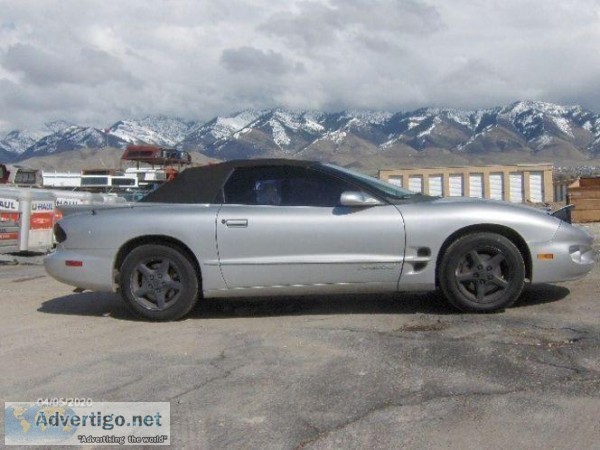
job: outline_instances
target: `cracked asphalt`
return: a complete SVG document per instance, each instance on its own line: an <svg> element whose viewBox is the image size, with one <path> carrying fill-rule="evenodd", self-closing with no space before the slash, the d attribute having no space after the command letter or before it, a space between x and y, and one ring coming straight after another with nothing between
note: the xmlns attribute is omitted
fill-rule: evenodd
<svg viewBox="0 0 600 450"><path fill-rule="evenodd" d="M437 293L419 294L223 300L205 300L187 319L173 323L148 323L134 320L116 295L87 292L80 294L46 276L40 264L0 264L0 362L0 398L4 401L31 401L48 397L88 397L96 401L171 401L171 441L174 448L344 449L349 448L597 448L600 441L600 266L583 280L529 288L515 306L499 314L483 315L459 314L445 305Z"/></svg>

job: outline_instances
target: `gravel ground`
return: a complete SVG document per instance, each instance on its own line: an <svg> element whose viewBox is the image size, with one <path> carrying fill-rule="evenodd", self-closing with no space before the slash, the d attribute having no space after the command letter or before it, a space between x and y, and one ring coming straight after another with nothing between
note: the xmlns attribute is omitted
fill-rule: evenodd
<svg viewBox="0 0 600 450"><path fill-rule="evenodd" d="M600 261L600 259L598 259L600 251L600 223L589 223L587 224L581 224L577 225L580 226L585 229L591 234L595 237L594 246L596 250L596 259Z"/></svg>

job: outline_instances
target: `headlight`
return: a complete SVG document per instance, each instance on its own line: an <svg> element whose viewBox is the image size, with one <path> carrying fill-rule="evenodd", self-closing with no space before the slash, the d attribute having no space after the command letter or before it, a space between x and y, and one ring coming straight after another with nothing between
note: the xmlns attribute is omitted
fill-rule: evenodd
<svg viewBox="0 0 600 450"><path fill-rule="evenodd" d="M569 251L571 258L575 263L582 264L591 264L594 260L594 251L591 246L583 245L573 245L569 247Z"/></svg>

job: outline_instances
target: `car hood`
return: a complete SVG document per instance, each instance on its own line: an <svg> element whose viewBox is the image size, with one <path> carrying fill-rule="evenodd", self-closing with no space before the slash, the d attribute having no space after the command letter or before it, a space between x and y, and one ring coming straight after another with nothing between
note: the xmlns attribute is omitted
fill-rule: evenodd
<svg viewBox="0 0 600 450"><path fill-rule="evenodd" d="M496 206L502 208L514 208L522 210L533 211L543 214L548 214L548 210L541 208L537 208L519 203L515 203L498 200L466 197L438 197L431 202L434 204L439 204L443 205L452 204L477 205L488 206Z"/></svg>
<svg viewBox="0 0 600 450"><path fill-rule="evenodd" d="M497 200L479 198L461 197L439 197L434 199L430 204L443 208L450 208L455 209L459 208L463 211L477 211L496 212L502 214L509 214L521 216L538 217L543 216L548 217L552 217L550 208L536 207L524 204Z"/></svg>

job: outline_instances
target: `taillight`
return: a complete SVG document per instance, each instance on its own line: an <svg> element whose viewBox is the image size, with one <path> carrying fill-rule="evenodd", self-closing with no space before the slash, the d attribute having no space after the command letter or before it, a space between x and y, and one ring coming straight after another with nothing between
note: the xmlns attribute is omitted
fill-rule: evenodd
<svg viewBox="0 0 600 450"><path fill-rule="evenodd" d="M66 260L64 264L68 267L83 267L83 261L75 260Z"/></svg>
<svg viewBox="0 0 600 450"><path fill-rule="evenodd" d="M64 230L59 224L55 224L54 227L54 236L57 243L61 243L65 241L67 238L66 232Z"/></svg>

